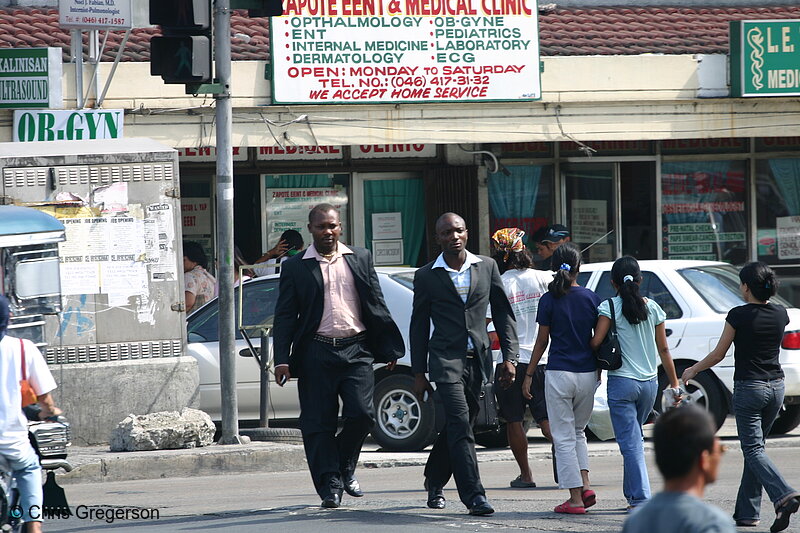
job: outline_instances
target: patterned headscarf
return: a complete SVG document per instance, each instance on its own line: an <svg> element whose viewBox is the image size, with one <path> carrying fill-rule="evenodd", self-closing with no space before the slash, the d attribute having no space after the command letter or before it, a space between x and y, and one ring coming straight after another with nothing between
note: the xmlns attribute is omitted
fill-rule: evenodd
<svg viewBox="0 0 800 533"><path fill-rule="evenodd" d="M524 248L523 238L526 232L518 228L504 228L496 231L492 236L493 246L498 250L504 252L504 261L508 260L510 252L521 252Z"/></svg>

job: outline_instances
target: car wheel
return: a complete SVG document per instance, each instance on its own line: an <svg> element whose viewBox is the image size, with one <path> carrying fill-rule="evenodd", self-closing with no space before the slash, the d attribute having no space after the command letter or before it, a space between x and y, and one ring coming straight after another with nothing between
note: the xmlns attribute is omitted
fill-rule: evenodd
<svg viewBox="0 0 800 533"><path fill-rule="evenodd" d="M689 402L705 409L712 415L717 429L722 426L729 412L725 394L720 383L710 370L705 370L687 383L684 387L689 394ZM659 387L654 408L659 413L663 411L661 391L670 385L663 370L659 370ZM680 377L685 369L689 368L690 363L680 363L676 365L676 374Z"/></svg>
<svg viewBox="0 0 800 533"><path fill-rule="evenodd" d="M800 404L786 405L784 404L777 417L771 429L770 434L777 435L788 433L800 425Z"/></svg>
<svg viewBox="0 0 800 533"><path fill-rule="evenodd" d="M420 402L413 393L414 377L404 374L392 374L377 383L375 387L374 400L376 415L376 424L371 433L376 442L384 449L390 451L416 451L424 448L433 442L436 436L435 413L435 402L430 399L426 402Z"/></svg>

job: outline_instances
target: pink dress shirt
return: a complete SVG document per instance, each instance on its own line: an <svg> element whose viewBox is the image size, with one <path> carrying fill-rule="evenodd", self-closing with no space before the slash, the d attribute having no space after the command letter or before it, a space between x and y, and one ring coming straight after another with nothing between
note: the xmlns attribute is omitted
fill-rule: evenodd
<svg viewBox="0 0 800 533"><path fill-rule="evenodd" d="M303 259L316 259L319 263L323 281L323 292L324 296L322 318L318 329L316 333L327 337L342 338L350 337L366 330L361 318L360 300L356 287L354 277L343 256L354 253L342 243L338 243L337 253L330 259L324 258L317 252L313 244L305 252Z"/></svg>

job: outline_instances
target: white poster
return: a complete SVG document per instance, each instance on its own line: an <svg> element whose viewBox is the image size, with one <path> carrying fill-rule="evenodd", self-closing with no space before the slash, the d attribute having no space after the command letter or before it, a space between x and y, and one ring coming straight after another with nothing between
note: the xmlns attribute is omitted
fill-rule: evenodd
<svg viewBox="0 0 800 533"><path fill-rule="evenodd" d="M100 290L99 263L69 262L65 262L60 265L61 290L63 295L99 294Z"/></svg>
<svg viewBox="0 0 800 533"><path fill-rule="evenodd" d="M796 259L800 258L800 217L796 216L790 216L786 217L778 217L776 220L778 257L780 260L787 259Z"/></svg>
<svg viewBox="0 0 800 533"><path fill-rule="evenodd" d="M607 221L607 201L603 200L595 200L573 199L571 205L571 219L572 241L580 243L592 243L601 238L608 232Z"/></svg>
<svg viewBox="0 0 800 533"><path fill-rule="evenodd" d="M373 259L375 265L400 265L404 264L404 248L402 239L397 239L393 240L383 240L377 241L373 240Z"/></svg>
<svg viewBox="0 0 800 533"><path fill-rule="evenodd" d="M146 225L146 237L149 247L147 251L151 281L168 281L177 279L176 259L174 255L175 238L173 225L174 221L171 204L165 203L149 204L146 209L146 218L153 221L150 226Z"/></svg>
<svg viewBox="0 0 800 533"><path fill-rule="evenodd" d="M181 214L183 233L185 235L211 235L211 222L212 218L210 198L181 198Z"/></svg>
<svg viewBox="0 0 800 533"><path fill-rule="evenodd" d="M373 213L371 217L372 219L372 240L398 239L402 239L402 217L400 212L394 212L390 213Z"/></svg>
<svg viewBox="0 0 800 533"><path fill-rule="evenodd" d="M342 224L342 233L339 241L347 242L346 222L348 199L346 192L342 189L336 188L321 188L275 189L267 188L266 193L266 206L267 240L266 249L271 249L279 242L280 236L283 232L290 229L298 231L302 235L306 248L312 241L311 236L307 230L309 212L316 204L327 203L332 205L339 211Z"/></svg>

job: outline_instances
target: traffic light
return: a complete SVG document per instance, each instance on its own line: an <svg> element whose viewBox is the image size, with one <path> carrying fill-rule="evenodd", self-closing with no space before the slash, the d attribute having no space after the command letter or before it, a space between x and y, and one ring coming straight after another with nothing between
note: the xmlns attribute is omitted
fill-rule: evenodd
<svg viewBox="0 0 800 533"><path fill-rule="evenodd" d="M163 35L151 38L151 75L160 75L167 84L207 83L212 80L212 49L211 0L149 0L150 16L150 23L161 26Z"/></svg>
<svg viewBox="0 0 800 533"><path fill-rule="evenodd" d="M246 0L242 2L233 2L241 5L242 8L248 8L248 17L253 18L281 16L283 13L283 6L282 0Z"/></svg>

